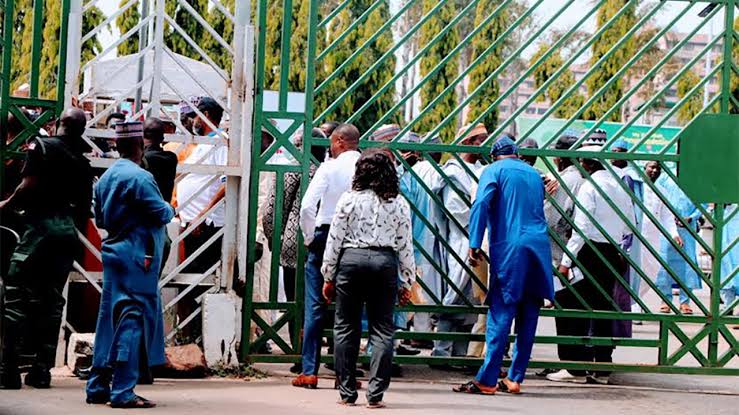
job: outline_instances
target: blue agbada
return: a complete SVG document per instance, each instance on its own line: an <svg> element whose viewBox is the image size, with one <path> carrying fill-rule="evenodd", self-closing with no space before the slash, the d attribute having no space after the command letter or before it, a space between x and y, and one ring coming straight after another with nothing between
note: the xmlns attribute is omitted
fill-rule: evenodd
<svg viewBox="0 0 739 415"><path fill-rule="evenodd" d="M142 342L145 348L148 366L165 364L163 319L158 283L162 260L166 225L174 216L174 209L163 200L153 176L130 160L120 159L104 173L94 191L96 225L109 233L102 245L103 279L103 289L97 324L93 363L93 368L104 368L113 367L115 362L128 361L128 356L136 353L130 348L140 347L126 338L128 332L119 323L132 315L143 322ZM145 256L150 256L150 263L145 264Z"/></svg>
<svg viewBox="0 0 739 415"><path fill-rule="evenodd" d="M500 289L503 301L508 305L521 301L524 297L532 299L553 299L554 295L551 266L552 262L546 222L543 210L544 188L542 179L532 167L517 159L505 159L495 162L484 170L480 180L476 199L472 207L470 223L470 247L480 248L486 227L489 233L490 259L490 285Z"/></svg>
<svg viewBox="0 0 739 415"><path fill-rule="evenodd" d="M739 242L735 243L739 237L739 213L736 212L739 207L736 203L726 207L724 213L724 220L728 220L724 225L722 237L722 250L727 251L721 260L721 278L723 286L721 292L725 307L729 307L733 304L734 300L739 294Z"/></svg>

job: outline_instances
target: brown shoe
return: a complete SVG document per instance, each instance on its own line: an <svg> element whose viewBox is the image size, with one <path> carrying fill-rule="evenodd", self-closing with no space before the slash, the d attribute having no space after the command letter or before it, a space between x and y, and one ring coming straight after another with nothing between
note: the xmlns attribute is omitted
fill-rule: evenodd
<svg viewBox="0 0 739 415"><path fill-rule="evenodd" d="M516 394L521 394L521 388L520 383L512 381L511 379L505 378L503 380L499 381L497 390L505 393Z"/></svg>
<svg viewBox="0 0 739 415"><path fill-rule="evenodd" d="M692 315L694 312L691 307L687 304L681 304L680 309L681 313L684 314L688 315Z"/></svg>
<svg viewBox="0 0 739 415"><path fill-rule="evenodd" d="M318 379L316 375L310 375L300 374L299 376L292 380L292 384L294 387L298 387L310 389L317 389Z"/></svg>

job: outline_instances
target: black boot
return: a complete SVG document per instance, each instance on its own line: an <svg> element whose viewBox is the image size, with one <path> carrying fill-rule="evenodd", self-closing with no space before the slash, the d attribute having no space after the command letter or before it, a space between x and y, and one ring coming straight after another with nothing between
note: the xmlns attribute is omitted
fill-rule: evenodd
<svg viewBox="0 0 739 415"><path fill-rule="evenodd" d="M40 366L34 365L27 374L23 382L28 386L38 389L46 389L50 388L51 382L51 375L49 370L44 367Z"/></svg>
<svg viewBox="0 0 739 415"><path fill-rule="evenodd" d="M2 360L0 363L0 389L21 389L22 386L20 373L18 369L18 357L16 347L15 336L11 334L7 328L4 328L5 334L2 340Z"/></svg>

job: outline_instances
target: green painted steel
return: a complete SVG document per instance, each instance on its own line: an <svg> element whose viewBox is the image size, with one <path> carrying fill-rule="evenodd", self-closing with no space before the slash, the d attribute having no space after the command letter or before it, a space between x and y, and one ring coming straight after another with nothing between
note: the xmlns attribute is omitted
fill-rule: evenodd
<svg viewBox="0 0 739 415"><path fill-rule="evenodd" d="M301 344L291 344L283 329L292 321L294 338L299 339L304 303L303 268L307 252L299 250L295 301L280 300L280 251L284 226L284 173L300 172L302 192L306 190L312 161L309 148L328 145L328 140L303 137L301 150L290 139L301 128L308 131L326 121L361 122L368 116L373 122L362 132L360 148L385 147L394 153L407 174L417 182L449 223L464 228L438 195L401 155L412 151L431 163L440 180L469 207L473 201L448 176L443 163L435 163L432 153L446 153L445 159L460 160L465 153L478 154L489 163L489 147L500 133L515 130L519 142L534 137L540 147L521 149L521 155L538 157L537 166L581 210L575 191L565 185L555 159L595 159L601 161L607 173L616 179L643 218L634 224L597 185L596 189L622 221L626 222L647 261L635 259L618 242L608 237L630 265L630 275L620 275L612 263L603 269L582 269L583 277L610 299L610 310L593 309L573 284L553 267L552 274L581 304L565 310L558 302L540 312L543 320L559 317L643 321L648 328L632 338L558 336L551 330L537 334L535 351L560 345L608 345L646 350L637 361L627 360L609 363L532 360L531 368L595 369L664 373L739 375L739 342L732 328L739 320L732 312L739 304L721 304L720 289L729 287L739 268L722 275L721 261L739 246L739 234L726 242L727 225L739 211L723 204L737 202L727 186L735 186L736 166L710 161L730 158L737 147L736 121L739 105L731 84L737 84L739 36L735 28L739 0L671 1L649 3L596 60L588 57L603 35L617 29L640 2L633 0L564 1L554 8L547 2L510 0L457 2L442 0L423 9L421 0L407 0L394 5L391 13L388 0L310 1L308 13L297 14L294 0L258 0L255 22L257 29L254 137L267 129L277 140L262 155L258 139L252 145L250 196L248 275L243 305L242 358L263 362L297 362ZM403 312L439 314L485 314L488 308L466 295L461 305L445 305L424 281L418 278L417 294L425 299L396 310ZM273 177L276 193L274 235L266 235L274 250L267 256L257 257L260 182ZM643 169L648 160L659 163L665 180L677 182L691 195L704 224L703 230L683 216L660 183L653 183ZM507 109L495 125L487 125L490 136L482 146L465 146L461 140L473 127L469 126L451 142L437 144L425 141L450 126L474 125L502 107ZM445 259L460 264L476 288L484 292L488 282L467 265L466 252L454 252L419 206L410 208L449 256ZM567 129L579 129L578 146L596 129L604 129L609 137L602 151L557 150L552 146ZM695 315L684 313L657 285L654 269L663 269L694 303ZM672 239L651 203L661 203L703 255L687 251ZM483 341L483 334L399 331L397 339ZM419 241L414 242L418 257L423 258L452 292L463 293L444 272L445 264ZM397 363L480 365L480 357L421 357L396 356ZM694 291L659 252L670 246L704 287ZM415 70L453 30L463 34L444 56L438 57L424 77ZM426 131L416 131L422 118L433 111L450 94L456 94L456 106L443 115L442 121ZM487 41L485 50L474 57L468 52L473 40L498 19L506 19L501 34ZM653 199L649 202L622 180L613 161L626 161ZM601 275L612 275L618 285L643 312L624 309L602 283ZM500 64L473 90L466 86L471 73L494 54L500 55ZM394 37L357 75L347 76L348 71L389 31ZM419 35L451 2L458 5L453 16L439 24L427 44L419 44ZM473 120L465 116L491 82L500 83L500 91ZM619 86L621 92L615 103L592 119L582 118L590 106ZM368 140L379 126L400 120L401 133L388 143ZM547 91L575 67L580 72L555 100L541 107ZM555 56L567 54L538 87L527 85L534 73ZM582 105L565 118L556 120L551 115L575 94L587 93ZM279 75L276 109L265 109L267 77ZM701 73L699 82L682 95L674 96L679 79L692 71ZM586 84L615 59L621 59L611 76L591 91ZM574 231L583 234L566 208L549 195L546 200ZM280 50L271 50L265 39L268 25L280 31ZM459 69L443 86L429 84L449 64ZM698 108L682 126L674 122L678 111L698 101ZM288 76L299 71L306 83L303 91L289 91ZM392 104L378 114L367 113L386 93L394 93ZM533 62L527 62L532 46L545 40L552 46ZM300 110L289 110L290 92L304 92L305 104ZM272 157L281 149L292 154L298 164L275 164ZM567 23L568 30L552 35L567 13L576 9L576 21ZM402 143L399 138L412 130L426 135L420 143ZM565 237L550 229L551 241L571 256ZM281 6L281 22L267 21L267 7ZM717 192L696 194L689 190L710 180ZM305 50L297 51L289 46L300 33L307 33ZM419 92L433 86L437 92L429 102L419 103ZM292 53L305 54L304 67L288 66ZM624 138L631 147L625 152L611 152L611 145ZM368 22L383 9L390 14L369 31ZM387 62L401 57L392 74L379 74ZM257 275L265 262L271 265L266 285ZM279 56L280 67L265 68L267 56ZM642 291L631 287L630 277L641 278ZM701 12L701 19L687 27L685 21ZM574 164L586 181L591 178L578 162ZM588 212L583 211L600 233L604 231ZM260 353L269 342L274 346L272 354ZM610 6L612 13L592 22ZM660 303L667 304L669 312L658 312ZM359 91L364 101L353 102ZM471 167L461 163L473 178ZM706 38L695 46L698 35ZM620 114L621 122L610 120Z"/></svg>
<svg viewBox="0 0 739 415"><path fill-rule="evenodd" d="M725 114L704 114L693 123L687 127L680 145L680 185L692 199L700 202L739 203L739 166L736 162L739 157L739 142L736 138L739 127L739 117ZM703 148L720 149L720 151L704 151Z"/></svg>

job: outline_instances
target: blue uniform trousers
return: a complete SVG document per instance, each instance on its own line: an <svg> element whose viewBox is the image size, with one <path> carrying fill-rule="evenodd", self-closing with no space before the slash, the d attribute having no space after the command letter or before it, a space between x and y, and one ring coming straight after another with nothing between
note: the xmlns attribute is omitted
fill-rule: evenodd
<svg viewBox="0 0 739 415"><path fill-rule="evenodd" d="M304 314L304 325L302 351L302 363L303 373L307 375L317 375L320 364L322 329L326 305L322 295L324 279L320 270L322 265L325 246L328 235L328 226L323 226L316 229L314 239L310 246L305 268L305 291Z"/></svg>
<svg viewBox="0 0 739 415"><path fill-rule="evenodd" d="M531 354L541 305L541 301L525 298L516 303L510 304L505 304L499 287L491 287L488 297L490 308L488 314L486 334L487 352L484 362L476 377L477 381L486 386L495 386L497 382L513 321L516 320L517 335L514 347L511 366L508 373L508 378L519 383L523 382Z"/></svg>
<svg viewBox="0 0 739 415"><path fill-rule="evenodd" d="M136 396L133 390L137 383L139 376L139 368L142 348L143 322L141 316L136 313L128 313L119 323L116 331L120 334L116 343L111 347L117 355L116 361L112 370L112 380L111 371L103 368L94 368L87 383L86 391L87 397L94 400L109 397L112 404L121 404L133 400Z"/></svg>

